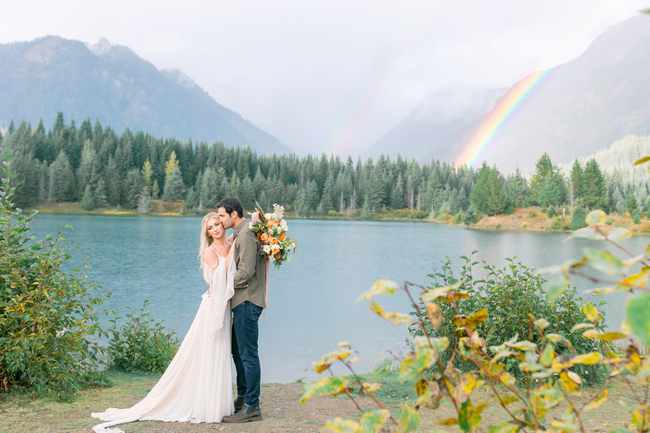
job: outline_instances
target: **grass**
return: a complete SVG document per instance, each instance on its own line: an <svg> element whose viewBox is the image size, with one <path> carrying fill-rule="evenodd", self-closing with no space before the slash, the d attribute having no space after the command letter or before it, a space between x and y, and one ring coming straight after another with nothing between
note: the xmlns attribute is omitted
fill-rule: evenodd
<svg viewBox="0 0 650 433"><path fill-rule="evenodd" d="M99 421L89 416L91 412L105 409L106 402L110 401L112 405L119 404L123 407L130 406L145 396L160 377L159 373L143 374L134 374L111 370L106 373L115 386L109 388L80 391L72 403L57 402L45 399L33 399L18 395L0 397L0 432L30 432L73 431L83 429L87 430ZM146 423L139 423L140 427Z"/></svg>

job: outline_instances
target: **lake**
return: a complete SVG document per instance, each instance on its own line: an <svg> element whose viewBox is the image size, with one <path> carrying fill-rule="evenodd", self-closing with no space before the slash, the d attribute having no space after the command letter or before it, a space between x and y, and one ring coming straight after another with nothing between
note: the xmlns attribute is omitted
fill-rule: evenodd
<svg viewBox="0 0 650 433"><path fill-rule="evenodd" d="M370 312L366 301L353 306L355 299L378 279L390 279L402 284L405 280L427 286L432 266L449 256L457 269L460 257L478 249L475 259L505 267L504 258L514 256L530 267L541 268L577 258L589 241L576 239L563 243L568 235L564 233L550 233L471 230L432 223L311 220L288 220L289 234L298 244L297 252L279 272L271 267L269 305L265 319L260 321L260 351L263 383L291 382L303 377L310 381L317 377L314 372L304 370L325 353L337 349L338 342L347 341L370 363L376 363L376 355L384 349L404 348L404 339L408 334L405 326L394 326ZM105 307L124 312L127 305L138 309L148 299L155 319L164 319L166 326L175 329L181 339L187 332L207 286L199 270L198 254L200 218L39 214L32 225L39 240L47 234L54 234L66 224L73 225L66 238L81 248L71 250L70 267L83 265L86 255L89 278L113 293ZM607 320L611 327L620 325L624 302L622 295L606 297ZM410 307L405 296L376 299L383 307L407 313ZM633 237L625 245L633 251L644 251L650 237Z"/></svg>

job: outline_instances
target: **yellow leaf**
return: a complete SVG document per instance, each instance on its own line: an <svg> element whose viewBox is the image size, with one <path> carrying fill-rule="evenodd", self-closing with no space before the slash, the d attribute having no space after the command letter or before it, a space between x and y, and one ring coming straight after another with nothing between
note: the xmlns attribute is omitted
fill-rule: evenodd
<svg viewBox="0 0 650 433"><path fill-rule="evenodd" d="M591 410L595 409L599 407L605 402L607 401L607 397L608 391L606 388L595 400L587 405L584 410L585 412Z"/></svg>
<svg viewBox="0 0 650 433"><path fill-rule="evenodd" d="M501 375L500 379L503 384L508 385L513 385L516 383L516 379L513 376L506 372L503 372Z"/></svg>
<svg viewBox="0 0 650 433"><path fill-rule="evenodd" d="M589 320L595 321L597 322L600 318L599 312L598 311L594 304L590 302L588 302L583 305L583 311Z"/></svg>
<svg viewBox="0 0 650 433"><path fill-rule="evenodd" d="M567 372L560 372L560 377L562 384L566 390L570 393L573 393L579 389L578 385L573 381L568 376Z"/></svg>
<svg viewBox="0 0 650 433"><path fill-rule="evenodd" d="M409 323L411 320L411 316L401 313L394 311L389 311L391 312L384 311L382 307L372 299L370 301L370 309L374 312L395 325L401 325L399 324Z"/></svg>
<svg viewBox="0 0 650 433"><path fill-rule="evenodd" d="M380 280L375 282L371 289L361 295L354 303L355 304L362 301L370 298L375 295L393 295L400 287L398 284L390 280Z"/></svg>
<svg viewBox="0 0 650 433"><path fill-rule="evenodd" d="M580 377L574 372L570 371L568 372L567 373L568 377L574 382L578 384L581 384L582 382Z"/></svg>
<svg viewBox="0 0 650 433"><path fill-rule="evenodd" d="M572 365L578 364L587 365L594 365L602 360L602 355L597 352L592 352L590 353L578 355L572 358L571 359Z"/></svg>
<svg viewBox="0 0 650 433"><path fill-rule="evenodd" d="M650 277L650 274L647 272L643 272L635 274L630 276L619 282L619 285L624 286L628 288L644 287L647 283Z"/></svg>
<svg viewBox="0 0 650 433"><path fill-rule="evenodd" d="M449 418L438 422L439 425L443 425L448 426L458 425L458 421L457 418Z"/></svg>
<svg viewBox="0 0 650 433"><path fill-rule="evenodd" d="M442 312L439 306L435 303L428 303L426 307L426 314L435 330L439 330L443 321L443 317Z"/></svg>
<svg viewBox="0 0 650 433"><path fill-rule="evenodd" d="M460 286L462 282L459 282L451 286L439 287L425 291L421 293L420 297L423 302L432 302L437 299L437 298L447 294L449 291L453 291L457 290Z"/></svg>
<svg viewBox="0 0 650 433"><path fill-rule="evenodd" d="M600 210L595 210L590 212L587 216L585 220L586 222L589 226L596 225L602 225L606 224L607 216L604 211Z"/></svg>
<svg viewBox="0 0 650 433"><path fill-rule="evenodd" d="M344 420L340 417L336 417L327 421L326 426L328 432L345 433L363 433L363 430L360 424L354 421L350 420Z"/></svg>

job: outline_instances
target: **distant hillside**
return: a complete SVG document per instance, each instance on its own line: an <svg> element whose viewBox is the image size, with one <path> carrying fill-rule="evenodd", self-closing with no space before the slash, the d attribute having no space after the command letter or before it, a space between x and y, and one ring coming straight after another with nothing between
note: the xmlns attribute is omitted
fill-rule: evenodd
<svg viewBox="0 0 650 433"><path fill-rule="evenodd" d="M644 15L633 18L610 27L592 43L584 53L577 58L554 68L529 98L520 106L483 155L483 159L498 165L501 170L511 173L518 164L526 173L534 168L534 162L546 151L555 163L567 163L578 157L591 154L630 134L641 135L650 134L650 17ZM433 116L418 123L406 120L386 137L394 135L398 137L382 150L393 152L410 149L413 135L419 137L419 145L428 147L430 156L448 161L454 160L465 145L479 122L476 120L459 129L452 138L447 138L450 123L442 124ZM413 156L423 154L421 150L413 151ZM444 98L440 98L440 103L444 105ZM383 137L375 146L380 146ZM419 131L425 131L424 138Z"/></svg>
<svg viewBox="0 0 650 433"><path fill-rule="evenodd" d="M451 162L459 150L454 147L464 135L476 127L481 118L494 107L495 101L505 93L507 89L487 90L467 90L449 89L430 94L422 101L416 109L395 128L379 139L375 143L365 156L375 158L383 154L389 155L394 158L398 153L409 158L425 161L433 158Z"/></svg>
<svg viewBox="0 0 650 433"><path fill-rule="evenodd" d="M213 142L219 139L230 146L248 145L258 153L292 153L279 140L258 128L235 112L220 105L191 79L180 71L160 71L126 47L112 45L103 38L98 45L88 46L81 42L49 36L30 42L0 44L0 127L6 127L11 119L18 121L24 118L35 126L41 118L46 125L52 125L57 112L62 111L67 119L75 119L79 123L85 118L97 119L119 131L127 127L160 136L174 136L181 139L207 140Z"/></svg>

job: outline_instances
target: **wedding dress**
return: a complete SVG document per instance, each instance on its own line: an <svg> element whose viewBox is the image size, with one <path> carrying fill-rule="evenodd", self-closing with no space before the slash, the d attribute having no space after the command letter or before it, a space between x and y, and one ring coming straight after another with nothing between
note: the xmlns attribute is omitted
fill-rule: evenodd
<svg viewBox="0 0 650 433"><path fill-rule="evenodd" d="M97 433L124 433L118 428L109 427L139 420L157 420L169 422L215 423L221 421L223 417L234 412L232 393L231 358L231 328L230 299L234 293L234 282L235 267L234 260L230 259L227 270L225 265L226 259L218 255L218 263L213 269L204 264L204 278L210 287L210 291L202 295L202 301L195 318L177 353L158 382L145 398L129 409L119 409L111 408L101 413L92 413L92 417L108 422L96 426L92 429Z"/></svg>

